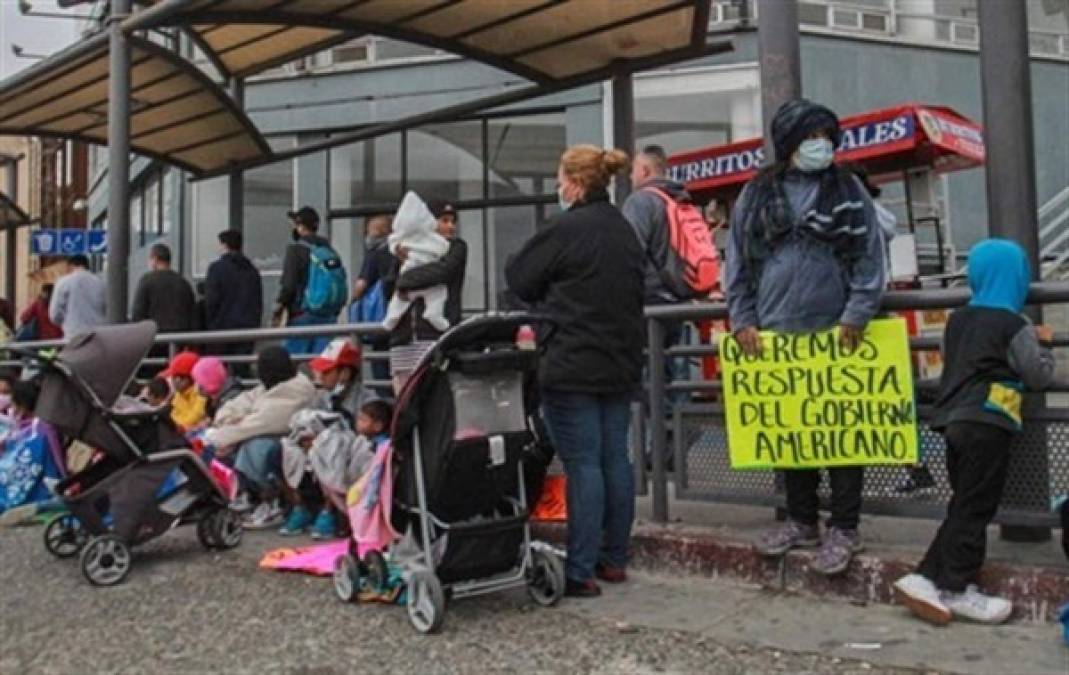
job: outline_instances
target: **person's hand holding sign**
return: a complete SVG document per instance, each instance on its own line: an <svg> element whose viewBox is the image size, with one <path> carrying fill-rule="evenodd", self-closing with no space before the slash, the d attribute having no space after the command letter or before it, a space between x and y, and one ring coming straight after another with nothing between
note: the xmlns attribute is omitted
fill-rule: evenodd
<svg viewBox="0 0 1069 675"><path fill-rule="evenodd" d="M744 353L749 356L759 356L762 352L762 340L758 329L754 326L748 326L737 331L734 336Z"/></svg>
<svg viewBox="0 0 1069 675"><path fill-rule="evenodd" d="M860 345L864 334L864 328L841 323L840 330L840 345L844 352L851 355Z"/></svg>

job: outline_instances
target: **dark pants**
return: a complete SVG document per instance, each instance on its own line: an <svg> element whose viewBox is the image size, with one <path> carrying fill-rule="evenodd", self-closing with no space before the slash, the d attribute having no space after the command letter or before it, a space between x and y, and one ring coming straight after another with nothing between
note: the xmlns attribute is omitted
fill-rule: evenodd
<svg viewBox="0 0 1069 675"><path fill-rule="evenodd" d="M847 530L854 530L858 528L861 506L864 469L861 467L827 468L832 493L831 516L827 526ZM819 520L819 501L818 490L821 480L820 470L814 469L808 470L787 470L783 472L788 514L791 519L802 524L816 526Z"/></svg>
<svg viewBox="0 0 1069 675"><path fill-rule="evenodd" d="M594 576L595 566L599 561L614 567L625 567L635 505L633 472L628 454L627 442L632 394L607 394L601 395L545 391L543 397L543 413L551 438L565 469L567 489L568 549L566 576L576 581L586 581Z"/></svg>
<svg viewBox="0 0 1069 675"><path fill-rule="evenodd" d="M1011 433L995 426L979 423L955 423L946 429L948 476L953 493L948 506L947 515L918 569L918 573L928 578L940 589L960 593L974 581L983 563L986 551L986 530L997 511L1005 483L1010 451Z"/></svg>

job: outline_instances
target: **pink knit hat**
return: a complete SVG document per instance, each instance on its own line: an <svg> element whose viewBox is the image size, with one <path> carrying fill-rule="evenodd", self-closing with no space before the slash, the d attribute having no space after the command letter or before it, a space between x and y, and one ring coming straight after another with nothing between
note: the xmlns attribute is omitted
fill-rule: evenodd
<svg viewBox="0 0 1069 675"><path fill-rule="evenodd" d="M199 359L192 369L191 377L204 394L211 396L219 394L228 376L226 367L218 358L208 357Z"/></svg>

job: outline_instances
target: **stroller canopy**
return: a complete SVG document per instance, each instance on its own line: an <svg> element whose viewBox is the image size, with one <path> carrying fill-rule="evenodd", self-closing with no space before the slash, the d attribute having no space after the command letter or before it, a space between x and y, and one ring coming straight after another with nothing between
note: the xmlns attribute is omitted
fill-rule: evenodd
<svg viewBox="0 0 1069 675"><path fill-rule="evenodd" d="M58 360L89 387L107 408L113 406L133 376L136 370L151 348L157 331L156 324L150 320L137 323L113 326L102 326L89 333L74 337L58 355Z"/></svg>

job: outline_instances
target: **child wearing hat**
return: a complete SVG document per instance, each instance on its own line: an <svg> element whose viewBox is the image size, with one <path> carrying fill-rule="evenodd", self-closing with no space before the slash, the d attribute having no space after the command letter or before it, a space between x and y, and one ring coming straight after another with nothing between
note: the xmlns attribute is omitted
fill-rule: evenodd
<svg viewBox="0 0 1069 675"><path fill-rule="evenodd" d="M199 393L192 376L193 370L199 359L196 353L185 350L174 357L168 367L159 376L169 380L174 392L171 402L172 409L171 416L173 422L183 431L194 429L207 420L207 399Z"/></svg>
<svg viewBox="0 0 1069 675"><path fill-rule="evenodd" d="M362 354L360 348L356 346L347 338L337 338L330 342L321 354L312 360L310 366L317 388L321 392L316 404L317 408L342 414L351 426L355 426L357 416L362 406L378 397L362 383L361 370Z"/></svg>

